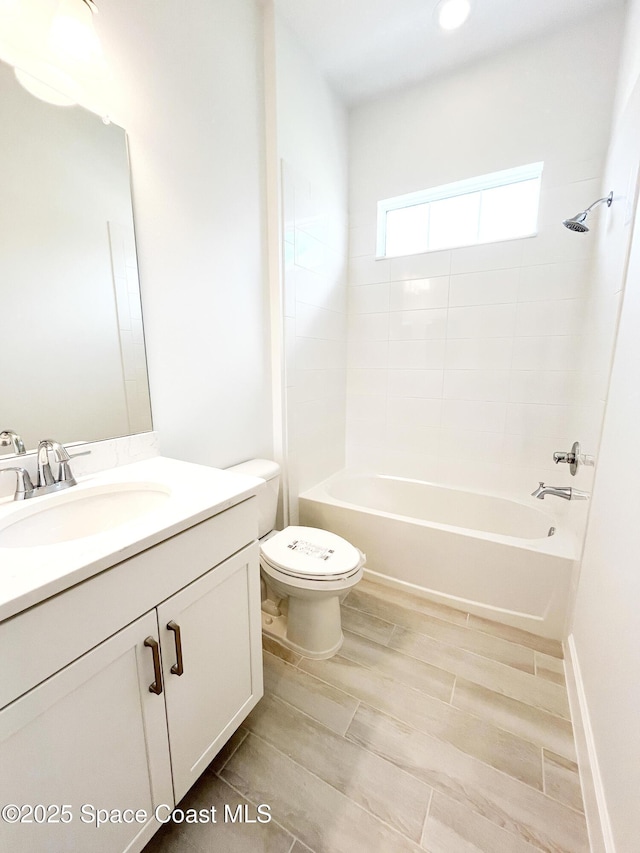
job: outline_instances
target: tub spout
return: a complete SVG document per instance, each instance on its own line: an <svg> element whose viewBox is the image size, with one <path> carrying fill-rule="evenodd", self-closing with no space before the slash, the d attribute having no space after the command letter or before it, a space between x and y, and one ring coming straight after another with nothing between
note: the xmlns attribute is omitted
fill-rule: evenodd
<svg viewBox="0 0 640 853"><path fill-rule="evenodd" d="M546 486L541 480L537 489L532 492L530 496L543 500L548 495L559 497L568 500L588 500L590 496L587 492L571 487Z"/></svg>

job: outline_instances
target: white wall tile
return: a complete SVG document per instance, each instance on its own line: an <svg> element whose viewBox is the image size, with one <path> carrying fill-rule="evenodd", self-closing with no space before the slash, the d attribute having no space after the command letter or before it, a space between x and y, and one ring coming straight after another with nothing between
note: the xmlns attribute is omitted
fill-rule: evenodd
<svg viewBox="0 0 640 853"><path fill-rule="evenodd" d="M394 281L390 283L390 311L427 309L438 308L446 308L448 304L449 292L449 276L444 276L418 279L411 279L403 281Z"/></svg>
<svg viewBox="0 0 640 853"><path fill-rule="evenodd" d="M346 336L346 315L302 303L297 303L296 310L296 337L313 337L328 340L344 340Z"/></svg>
<svg viewBox="0 0 640 853"><path fill-rule="evenodd" d="M447 330L447 309L436 309L403 311L399 311L390 313L389 334L390 340L406 340L445 339Z"/></svg>
<svg viewBox="0 0 640 853"><path fill-rule="evenodd" d="M582 234L570 231L562 226L562 219L572 216L578 211L567 214L563 211L557 210L558 219L549 225L540 228L537 236L527 241L523 250L522 261L524 266L543 264L561 263L571 260L579 260L587 258L593 254L595 244L591 233Z"/></svg>
<svg viewBox="0 0 640 853"><path fill-rule="evenodd" d="M295 266L294 270L295 282L295 293L296 301L335 311L346 311L346 290L343 279L333 279L320 273Z"/></svg>
<svg viewBox="0 0 640 853"><path fill-rule="evenodd" d="M569 405L578 401L579 390L576 373L568 371L512 371L509 392L509 402L535 403L557 405Z"/></svg>
<svg viewBox="0 0 640 853"><path fill-rule="evenodd" d="M394 258L389 261L390 280L422 279L449 275L451 268L451 251L438 251L423 254Z"/></svg>
<svg viewBox="0 0 640 853"><path fill-rule="evenodd" d="M357 314L362 313L379 313L389 311L389 283L381 283L379 284L363 285L349 288L348 293L348 300L349 312Z"/></svg>
<svg viewBox="0 0 640 853"><path fill-rule="evenodd" d="M582 329L585 306L585 300L581 299L532 302L518 304L517 308L515 330L516 336L537 336L552 335L556 336L571 335L579 335Z"/></svg>
<svg viewBox="0 0 640 853"><path fill-rule="evenodd" d="M507 403L506 433L551 436L563 435L570 431L573 419L572 407L568 405L558 405L522 403Z"/></svg>
<svg viewBox="0 0 640 853"><path fill-rule="evenodd" d="M438 447L440 432L439 428L426 427L409 421L388 423L386 439L390 448L421 454L428 453L434 455L438 453Z"/></svg>
<svg viewBox="0 0 640 853"><path fill-rule="evenodd" d="M370 225L361 225L349 228L349 254L350 258L364 257L370 257L375 255L376 247L376 230L374 225L373 229Z"/></svg>
<svg viewBox="0 0 640 853"><path fill-rule="evenodd" d="M349 262L348 273L349 284L353 286L385 282L390 280L389 269L390 261L386 259L376 260L373 256L352 258Z"/></svg>
<svg viewBox="0 0 640 853"><path fill-rule="evenodd" d="M439 427L441 419L442 400L417 397L390 397L387 413L387 421L389 425L410 422L420 426Z"/></svg>
<svg viewBox="0 0 640 853"><path fill-rule="evenodd" d="M505 463L526 467L544 468L553 465L553 452L558 451L564 451L571 447L572 441L566 436L548 436L528 434L505 434L503 445L503 459ZM570 472L565 468L557 472L559 479L563 478Z"/></svg>
<svg viewBox="0 0 640 853"><path fill-rule="evenodd" d="M487 432L472 430L463 430L447 429L441 431L439 447L439 453L442 459L467 460L482 460L486 462L500 462L502 457L502 446L503 436L501 432Z"/></svg>
<svg viewBox="0 0 640 853"><path fill-rule="evenodd" d="M587 259L551 264L544 264L523 267L520 272L520 277L517 293L517 298L520 302L584 298L588 295L591 264Z"/></svg>
<svg viewBox="0 0 640 853"><path fill-rule="evenodd" d="M498 269L481 272L476 272L451 276L449 305L453 307L478 305L496 303L511 303L517 301L518 287L520 269Z"/></svg>
<svg viewBox="0 0 640 853"><path fill-rule="evenodd" d="M348 353L347 364L349 368L383 368L387 367L388 359L388 341L351 340L348 345Z"/></svg>
<svg viewBox="0 0 640 853"><path fill-rule="evenodd" d="M510 369L512 360L513 338L461 338L447 340L446 345L445 368L450 369Z"/></svg>
<svg viewBox="0 0 640 853"><path fill-rule="evenodd" d="M443 370L438 370L389 369L388 374L388 392L391 397L411 397L442 398L443 382Z"/></svg>
<svg viewBox="0 0 640 853"><path fill-rule="evenodd" d="M516 322L516 303L511 304L485 305L478 306L450 308L448 313L447 338L473 338L510 337L514 334Z"/></svg>
<svg viewBox="0 0 640 853"><path fill-rule="evenodd" d="M353 420L349 422L348 428L349 440L352 445L373 446L385 447L387 435L386 423L377 418L371 419Z"/></svg>
<svg viewBox="0 0 640 853"><path fill-rule="evenodd" d="M443 400L441 425L443 429L458 430L463 430L471 427L477 431L498 432L503 433L506 421L507 403L503 402L469 401L465 400Z"/></svg>
<svg viewBox="0 0 640 853"><path fill-rule="evenodd" d="M300 402L327 398L327 371L323 370L297 370L295 373L295 381L291 390L290 399L296 402Z"/></svg>
<svg viewBox="0 0 640 853"><path fill-rule="evenodd" d="M514 339L512 370L577 370L580 366L582 337L578 336L546 336L542 337L523 337Z"/></svg>
<svg viewBox="0 0 640 853"><path fill-rule="evenodd" d="M444 370L444 399L491 401L499 402L508 400L510 375L507 370Z"/></svg>
<svg viewBox="0 0 640 853"><path fill-rule="evenodd" d="M444 368L445 340L413 341L393 341L389 341L388 362L389 368L412 369L440 369Z"/></svg>
<svg viewBox="0 0 640 853"><path fill-rule="evenodd" d="M350 335L353 340L387 340L389 337L389 313L383 313L359 314L354 314L350 317L349 326L349 331Z"/></svg>
<svg viewBox="0 0 640 853"><path fill-rule="evenodd" d="M527 240L514 240L497 243L492 243L456 249L452 250L451 271L452 275L492 270L515 268L521 266L523 254L523 245Z"/></svg>
<svg viewBox="0 0 640 853"><path fill-rule="evenodd" d="M349 397L347 413L348 420L376 420L384 423L387 415L387 399L386 395L353 395Z"/></svg>
<svg viewBox="0 0 640 853"><path fill-rule="evenodd" d="M358 394L363 394L386 395L387 391L388 373L387 369L376 369L367 368L363 369L347 369L347 391L349 398L353 395Z"/></svg>

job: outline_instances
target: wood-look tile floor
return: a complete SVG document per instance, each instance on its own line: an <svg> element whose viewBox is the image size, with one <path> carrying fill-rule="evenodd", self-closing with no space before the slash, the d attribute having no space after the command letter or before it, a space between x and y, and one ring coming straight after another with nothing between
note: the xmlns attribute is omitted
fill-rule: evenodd
<svg viewBox="0 0 640 853"><path fill-rule="evenodd" d="M560 644L363 580L348 596L343 606L344 645L338 655L327 661L306 660L265 639L265 696L180 805L185 808L247 804L247 814L255 818L257 804L269 804L273 820L269 823L166 826L145 849L145 853L354 853L536 853L588 853L589 849L565 684Z"/></svg>

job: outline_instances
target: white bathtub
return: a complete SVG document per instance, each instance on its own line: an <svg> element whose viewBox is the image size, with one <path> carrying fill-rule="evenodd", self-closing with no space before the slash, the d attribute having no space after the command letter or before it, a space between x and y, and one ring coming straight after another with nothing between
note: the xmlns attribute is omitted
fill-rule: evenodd
<svg viewBox="0 0 640 853"><path fill-rule="evenodd" d="M430 599L547 637L562 640L572 574L577 557L574 539L544 507L415 480L344 471L300 495L300 524L325 528L346 538L367 554L366 571L386 583L410 588Z"/></svg>

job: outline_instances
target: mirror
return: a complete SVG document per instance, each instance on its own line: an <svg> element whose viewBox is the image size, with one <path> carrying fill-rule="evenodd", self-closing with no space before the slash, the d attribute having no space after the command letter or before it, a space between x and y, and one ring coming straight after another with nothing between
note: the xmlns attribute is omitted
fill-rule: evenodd
<svg viewBox="0 0 640 853"><path fill-rule="evenodd" d="M28 451L46 436L66 443L102 440L152 429L135 243L126 136L124 130L79 107L56 107L35 98L20 87L10 66L0 62L0 185L3 194L0 209L0 431L12 429L21 435ZM13 453L12 447L1 448L0 454Z"/></svg>

